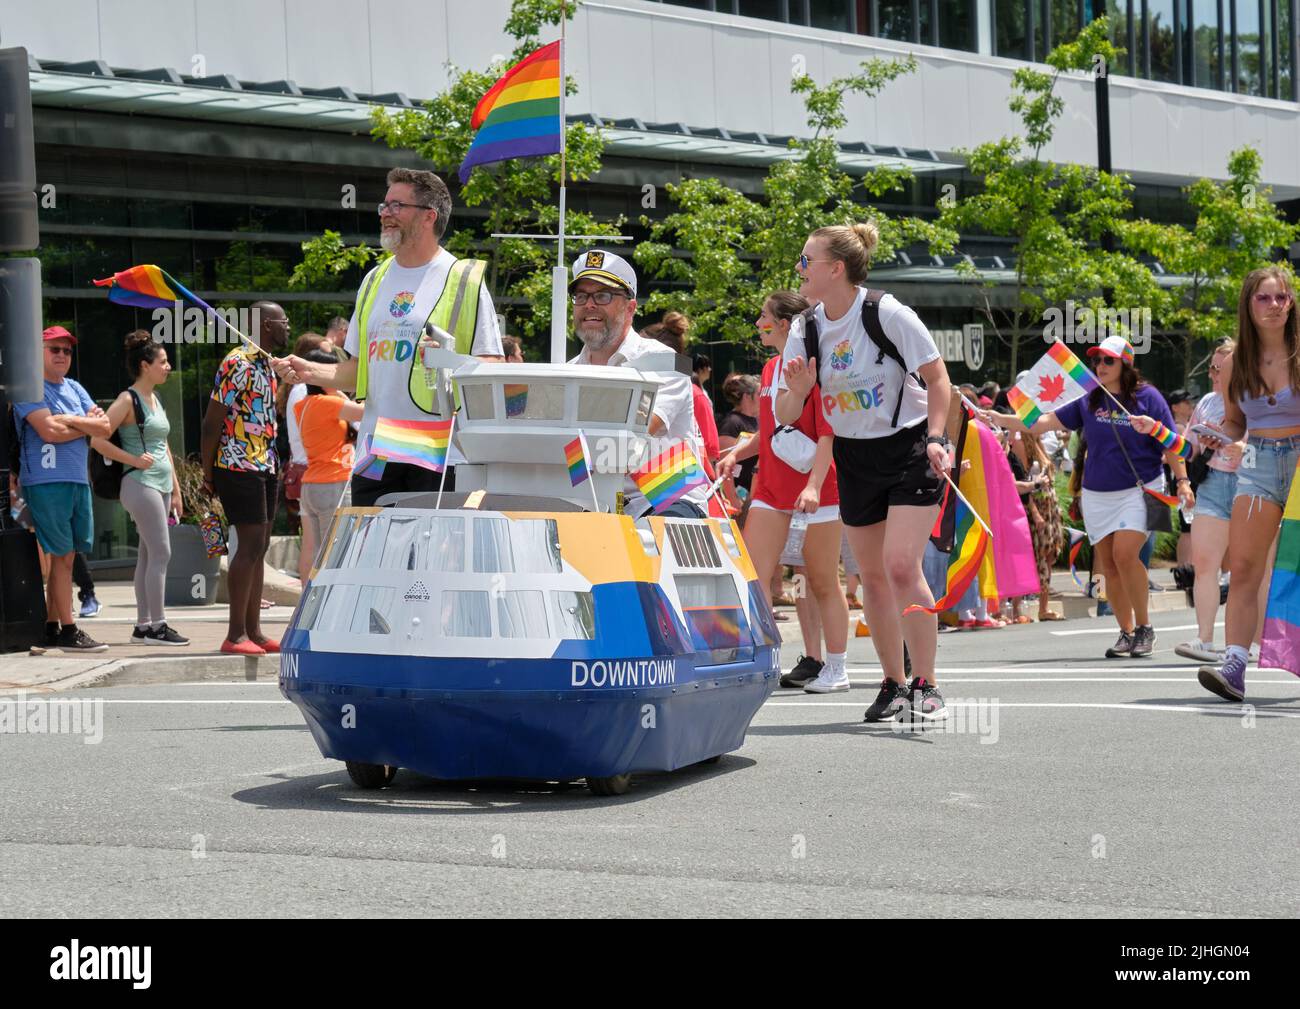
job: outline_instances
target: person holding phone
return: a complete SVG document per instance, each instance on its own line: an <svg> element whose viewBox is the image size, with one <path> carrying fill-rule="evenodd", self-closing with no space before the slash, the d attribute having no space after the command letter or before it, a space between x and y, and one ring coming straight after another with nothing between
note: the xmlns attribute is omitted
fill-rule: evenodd
<svg viewBox="0 0 1300 1009"><path fill-rule="evenodd" d="M126 369L135 380L108 408L109 436L92 438L91 447L106 458L123 464L126 468L121 484L120 501L136 525L139 537L134 583L137 609L137 619L130 643L163 646L188 646L189 640L167 625L164 610L165 579L171 552L168 525L177 521L184 508L168 442L170 423L154 389L166 381L171 371L166 349L141 329L125 337ZM116 430L122 446L114 445L109 439Z"/></svg>

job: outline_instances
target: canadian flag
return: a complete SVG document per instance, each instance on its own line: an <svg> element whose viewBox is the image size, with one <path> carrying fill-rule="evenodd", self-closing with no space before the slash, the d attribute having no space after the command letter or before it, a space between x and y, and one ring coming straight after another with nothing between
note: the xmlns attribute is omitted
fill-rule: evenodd
<svg viewBox="0 0 1300 1009"><path fill-rule="evenodd" d="M1091 371L1061 342L1052 343L1048 351L1008 393L1009 403L1019 418L1028 426L1044 413L1054 411L1097 388L1099 384Z"/></svg>

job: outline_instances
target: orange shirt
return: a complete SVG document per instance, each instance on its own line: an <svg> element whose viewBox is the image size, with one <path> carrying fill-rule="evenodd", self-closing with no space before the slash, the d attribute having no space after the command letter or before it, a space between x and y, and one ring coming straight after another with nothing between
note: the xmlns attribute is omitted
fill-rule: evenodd
<svg viewBox="0 0 1300 1009"><path fill-rule="evenodd" d="M336 483L350 479L354 458L354 446L347 438L348 424L339 418L339 411L346 401L336 396L319 394L307 396L294 406L309 467L302 478L304 483Z"/></svg>

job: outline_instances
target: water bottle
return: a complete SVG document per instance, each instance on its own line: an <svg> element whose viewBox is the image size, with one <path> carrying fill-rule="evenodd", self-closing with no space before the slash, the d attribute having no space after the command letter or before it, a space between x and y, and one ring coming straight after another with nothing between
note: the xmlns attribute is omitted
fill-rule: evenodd
<svg viewBox="0 0 1300 1009"><path fill-rule="evenodd" d="M792 514L790 526L791 531L796 531L803 532L806 528L808 521L808 514L800 510L795 510Z"/></svg>

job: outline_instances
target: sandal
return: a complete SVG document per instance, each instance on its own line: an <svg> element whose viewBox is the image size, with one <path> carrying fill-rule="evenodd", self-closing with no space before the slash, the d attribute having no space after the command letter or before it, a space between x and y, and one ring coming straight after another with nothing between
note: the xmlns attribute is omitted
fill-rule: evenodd
<svg viewBox="0 0 1300 1009"><path fill-rule="evenodd" d="M1015 624L1028 624L1034 622L1034 618L1025 614L1023 614L1013 619Z"/></svg>
<svg viewBox="0 0 1300 1009"><path fill-rule="evenodd" d="M1061 621L1067 619L1062 615L1050 610L1038 616L1039 621Z"/></svg>

